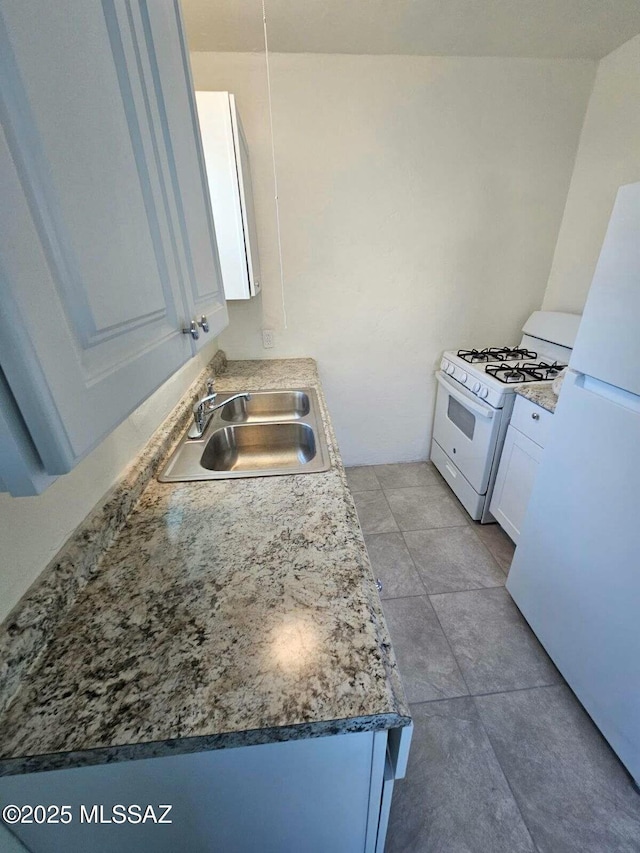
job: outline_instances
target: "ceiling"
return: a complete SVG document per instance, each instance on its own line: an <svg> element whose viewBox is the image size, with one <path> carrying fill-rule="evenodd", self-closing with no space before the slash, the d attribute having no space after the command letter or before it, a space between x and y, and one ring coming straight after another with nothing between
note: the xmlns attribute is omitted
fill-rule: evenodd
<svg viewBox="0 0 640 853"><path fill-rule="evenodd" d="M536 57L541 58L600 58L640 32L640 0L265 0L270 52ZM260 51L264 49L261 0L181 0L191 51Z"/></svg>

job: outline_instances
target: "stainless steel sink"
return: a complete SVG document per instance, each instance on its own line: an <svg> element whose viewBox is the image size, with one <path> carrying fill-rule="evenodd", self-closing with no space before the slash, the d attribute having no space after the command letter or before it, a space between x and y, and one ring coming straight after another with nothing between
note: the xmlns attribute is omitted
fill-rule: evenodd
<svg viewBox="0 0 640 853"><path fill-rule="evenodd" d="M316 444L313 430L308 424L292 423L265 423L230 426L215 431L207 443L200 462L204 468L214 471L251 471L296 468L313 460L316 454Z"/></svg>
<svg viewBox="0 0 640 853"><path fill-rule="evenodd" d="M237 399L222 408L220 415L222 421L244 423L256 423L299 419L308 415L310 411L310 402L308 393L298 390L293 391L277 391L252 394L250 399L243 398Z"/></svg>
<svg viewBox="0 0 640 853"><path fill-rule="evenodd" d="M250 399L237 399L216 411L202 436L192 440L185 435L159 477L160 482L203 480L313 473L327 470L330 466L322 422L315 389L297 389L293 390L250 392ZM231 393L227 395L219 394L218 401L223 403L225 396L232 397Z"/></svg>

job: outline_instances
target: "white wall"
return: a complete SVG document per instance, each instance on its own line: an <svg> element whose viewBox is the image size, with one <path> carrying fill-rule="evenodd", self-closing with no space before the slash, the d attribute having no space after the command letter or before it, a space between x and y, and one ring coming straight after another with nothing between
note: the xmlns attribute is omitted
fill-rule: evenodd
<svg viewBox="0 0 640 853"><path fill-rule="evenodd" d="M595 268L617 190L620 185L640 180L640 34L599 62L593 92L589 102L565 210L544 302L544 309L555 310L582 311Z"/></svg>
<svg viewBox="0 0 640 853"><path fill-rule="evenodd" d="M232 301L227 304L231 321L236 325L248 322L254 337L258 334L255 330L264 326L271 328L277 327L282 318L279 256L273 166L273 154L270 126L266 65L264 54L256 53L191 53L191 60L195 89L226 91L236 94L238 107L249 148L250 156L263 290L259 296L247 301ZM275 355L261 350L258 355L249 356L262 358Z"/></svg>
<svg viewBox="0 0 640 853"><path fill-rule="evenodd" d="M59 478L42 495L26 498L14 498L5 493L0 493L0 621L4 618L65 542L74 530L117 480L184 394L188 387L217 351L217 341L212 341L140 406L70 473Z"/></svg>
<svg viewBox="0 0 640 853"><path fill-rule="evenodd" d="M317 358L345 463L349 464L411 460L427 458L435 391L433 371L444 348L518 343L523 320L542 303L595 67L588 61L295 54L275 54L270 57L288 329L282 328L264 71L264 59L261 55L194 53L192 59L196 88L225 88L236 93L252 157L264 289L262 299L230 306L230 325L219 341L232 359L308 355ZM276 328L276 348L263 350L260 329Z"/></svg>

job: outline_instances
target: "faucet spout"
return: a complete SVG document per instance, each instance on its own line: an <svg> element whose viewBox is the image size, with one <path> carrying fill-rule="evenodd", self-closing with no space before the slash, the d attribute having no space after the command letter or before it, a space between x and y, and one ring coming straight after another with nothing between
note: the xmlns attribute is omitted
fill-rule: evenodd
<svg viewBox="0 0 640 853"><path fill-rule="evenodd" d="M244 392L233 395L220 403L212 405L218 394L214 392L206 395L195 403L192 410L194 421L188 433L188 438L201 438L214 412L231 402L237 399L244 399L248 400L252 398L248 392Z"/></svg>

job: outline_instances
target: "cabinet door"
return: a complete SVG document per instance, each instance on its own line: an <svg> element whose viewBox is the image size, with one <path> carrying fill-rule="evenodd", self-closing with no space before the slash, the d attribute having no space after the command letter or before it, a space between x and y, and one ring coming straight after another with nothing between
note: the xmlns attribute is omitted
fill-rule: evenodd
<svg viewBox="0 0 640 853"><path fill-rule="evenodd" d="M70 805L74 820L68 824L25 824L12 827L31 853L177 853L363 853L374 850L381 798L371 803L370 792L373 784L380 790L381 780L373 778L374 734L368 731L233 748L6 777L0 778L0 802L19 805L55 802ZM100 804L108 818L115 804L151 804L160 818L159 804L170 804L169 824L87 823L79 819L82 804L89 813L93 804ZM369 822L373 827L370 839L367 831Z"/></svg>
<svg viewBox="0 0 640 853"><path fill-rule="evenodd" d="M227 326L228 318L214 221L209 194L192 78L181 15L179 0L155 0L151 3L140 2L140 12L146 39L146 46L151 77L148 86L155 92L159 113L159 122L167 156L165 166L169 169L164 179L171 186L174 202L173 214L177 230L180 260L183 267L187 316L199 318L204 314L208 320L209 332L202 331L194 347L197 351Z"/></svg>
<svg viewBox="0 0 640 853"><path fill-rule="evenodd" d="M247 299L251 296L239 183L236 156L237 141L234 137L229 92L197 91L196 98L205 159L209 193L220 244L220 258L226 299Z"/></svg>
<svg viewBox="0 0 640 853"><path fill-rule="evenodd" d="M211 314L218 332L226 320L210 214L204 189L186 57L177 4L168 0L153 0L151 20L145 3L108 0L96 4L77 0L46 4L33 0L6 0L0 13L0 68L6 84L2 91L1 181L3 218L1 245L0 360L7 381L47 473L65 473L194 353L195 342L181 330L196 312ZM177 56L182 56L181 77L176 74Z"/></svg>
<svg viewBox="0 0 640 853"><path fill-rule="evenodd" d="M519 537L543 449L537 444L510 425L507 431L501 457L490 509L492 514L514 542L518 542Z"/></svg>
<svg viewBox="0 0 640 853"><path fill-rule="evenodd" d="M253 296L260 292L261 287L260 278L260 269L256 223L254 205L251 171L248 146L236 104L234 95L230 94L229 99L235 147L236 161L242 218L244 233L244 240L249 278L249 295Z"/></svg>

